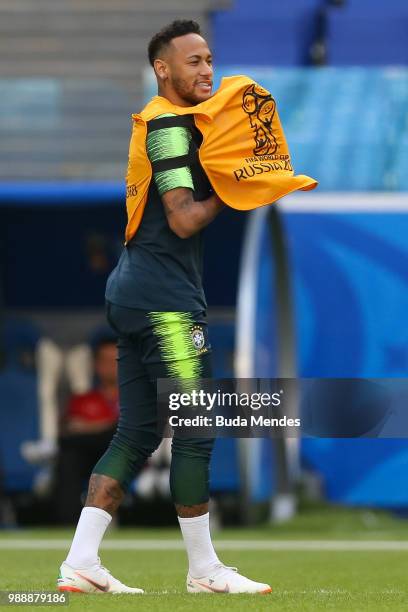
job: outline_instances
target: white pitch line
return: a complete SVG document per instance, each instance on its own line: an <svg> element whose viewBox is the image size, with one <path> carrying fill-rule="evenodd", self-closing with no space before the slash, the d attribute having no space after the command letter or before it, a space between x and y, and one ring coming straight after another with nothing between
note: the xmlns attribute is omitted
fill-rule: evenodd
<svg viewBox="0 0 408 612"><path fill-rule="evenodd" d="M396 551L408 551L408 541L389 541L321 540L231 540L215 540L214 544L218 550L230 550L241 551L245 550L272 551ZM180 540L166 540L143 539L139 540L106 540L101 547L106 550L184 550L184 543ZM0 549L5 550L64 550L69 548L71 540L41 539L0 539Z"/></svg>

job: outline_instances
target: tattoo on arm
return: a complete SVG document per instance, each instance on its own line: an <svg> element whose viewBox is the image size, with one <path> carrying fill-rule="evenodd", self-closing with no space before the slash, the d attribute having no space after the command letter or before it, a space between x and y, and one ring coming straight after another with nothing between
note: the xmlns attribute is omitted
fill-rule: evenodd
<svg viewBox="0 0 408 612"><path fill-rule="evenodd" d="M168 216L172 215L178 212L186 209L190 207L193 203L191 191L186 189L186 193L181 196L178 193L174 198L168 191L167 197L163 198L163 202L166 214Z"/></svg>
<svg viewBox="0 0 408 612"><path fill-rule="evenodd" d="M225 205L214 192L208 199L197 201L193 199L193 192L187 188L178 188L167 192L162 196L162 200L170 228L182 238L189 237L210 223Z"/></svg>

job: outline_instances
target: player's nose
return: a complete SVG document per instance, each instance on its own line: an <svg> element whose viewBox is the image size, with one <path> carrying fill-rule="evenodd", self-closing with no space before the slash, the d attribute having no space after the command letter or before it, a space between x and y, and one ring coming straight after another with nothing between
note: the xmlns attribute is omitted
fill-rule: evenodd
<svg viewBox="0 0 408 612"><path fill-rule="evenodd" d="M207 62L203 62L200 66L200 76L204 77L209 80L212 80L213 73L213 69L211 65L210 66Z"/></svg>

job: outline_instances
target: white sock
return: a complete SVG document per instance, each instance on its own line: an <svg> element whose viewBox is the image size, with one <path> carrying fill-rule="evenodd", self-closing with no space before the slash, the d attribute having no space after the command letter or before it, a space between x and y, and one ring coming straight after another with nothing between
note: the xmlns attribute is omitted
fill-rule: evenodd
<svg viewBox="0 0 408 612"><path fill-rule="evenodd" d="M220 562L215 552L211 539L209 524L209 513L197 517L189 518L178 517L179 522L187 552L189 564L189 573L194 578L199 578L209 574L216 564Z"/></svg>
<svg viewBox="0 0 408 612"><path fill-rule="evenodd" d="M66 563L72 567L77 568L85 568L94 565L98 562L98 553L100 544L107 528L112 519L112 515L101 509L93 507L83 507L77 526L70 550L66 559Z"/></svg>

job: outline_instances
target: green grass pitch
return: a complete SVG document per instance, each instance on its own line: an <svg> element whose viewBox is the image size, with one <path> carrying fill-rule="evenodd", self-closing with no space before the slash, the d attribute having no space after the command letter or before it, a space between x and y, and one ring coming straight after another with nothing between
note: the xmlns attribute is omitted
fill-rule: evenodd
<svg viewBox="0 0 408 612"><path fill-rule="evenodd" d="M130 585L143 587L147 594L134 596L116 595L71 595L68 607L46 606L53 610L104 610L111 611L134 610L146 612L242 610L261 612L265 610L294 611L344 610L363 611L408 610L408 550L378 550L370 551L336 550L224 550L218 554L225 564L238 566L241 572L256 580L271 583L273 594L263 596L202 594L189 596L185 591L186 560L184 550L165 550L165 541L180 539L178 529L154 530L120 529L111 531L107 539L125 541L150 538L164 542L164 550L102 550L102 561L119 579ZM399 543L408 541L408 523L380 514L340 510L303 513L289 524L278 527L261 527L249 530L245 529L223 530L214 535L214 540L257 540L264 541L312 540L364 542L390 541ZM59 565L65 555L65 550L21 550L3 547L7 540L24 540L34 546L37 539L71 539L72 530L20 530L11 532L0 532L0 590L54 590Z"/></svg>

